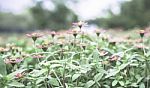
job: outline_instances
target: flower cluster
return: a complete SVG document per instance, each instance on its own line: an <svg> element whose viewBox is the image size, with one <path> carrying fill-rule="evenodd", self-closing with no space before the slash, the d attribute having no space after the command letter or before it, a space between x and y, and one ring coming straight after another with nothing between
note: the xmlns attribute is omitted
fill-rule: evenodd
<svg viewBox="0 0 150 88"><path fill-rule="evenodd" d="M4 61L6 64L10 64L14 65L23 61L23 58L19 57L6 57L8 58L4 59Z"/></svg>

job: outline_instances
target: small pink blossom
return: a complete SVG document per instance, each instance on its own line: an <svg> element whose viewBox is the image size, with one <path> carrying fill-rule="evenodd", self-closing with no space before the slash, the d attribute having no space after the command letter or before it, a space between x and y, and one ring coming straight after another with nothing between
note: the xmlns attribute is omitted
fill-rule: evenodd
<svg viewBox="0 0 150 88"><path fill-rule="evenodd" d="M121 57L117 55L113 55L110 57L110 61L117 61L121 59Z"/></svg>
<svg viewBox="0 0 150 88"><path fill-rule="evenodd" d="M108 52L104 50L100 50L102 51L99 51L100 56L104 56L108 54Z"/></svg>
<svg viewBox="0 0 150 88"><path fill-rule="evenodd" d="M36 54L32 55L32 58L35 59L39 59L44 58L44 56L40 54Z"/></svg>
<svg viewBox="0 0 150 88"><path fill-rule="evenodd" d="M3 53L9 51L9 49L7 48L0 47L0 53L3 54L5 54Z"/></svg>
<svg viewBox="0 0 150 88"><path fill-rule="evenodd" d="M51 31L50 34L52 37L52 38L56 36L54 35L58 34L54 31Z"/></svg>
<svg viewBox="0 0 150 88"><path fill-rule="evenodd" d="M23 78L24 74L22 73L18 73L14 76L18 79L21 78Z"/></svg>
<svg viewBox="0 0 150 88"><path fill-rule="evenodd" d="M10 58L7 58L3 61L7 64L14 64L19 63L23 61L23 59L19 57L15 58L8 57Z"/></svg>
<svg viewBox="0 0 150 88"><path fill-rule="evenodd" d="M37 38L44 36L40 33L33 33L29 34L26 34L27 36L33 39L34 42L35 40L36 42Z"/></svg>
<svg viewBox="0 0 150 88"><path fill-rule="evenodd" d="M87 26L87 23L83 21L78 21L80 22L73 23L72 22L73 26L77 26L81 29L83 26Z"/></svg>

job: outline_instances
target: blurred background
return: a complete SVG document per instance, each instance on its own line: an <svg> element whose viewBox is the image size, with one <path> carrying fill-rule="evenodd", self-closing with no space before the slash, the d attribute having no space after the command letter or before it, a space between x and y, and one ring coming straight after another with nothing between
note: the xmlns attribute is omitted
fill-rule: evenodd
<svg viewBox="0 0 150 88"><path fill-rule="evenodd" d="M150 0L0 0L0 33L13 33L11 32L23 33L27 31L38 30L63 30L71 28L72 24L72 22L76 22L80 20L82 20L86 21L90 24L91 24L95 27L103 28L107 28L107 29L111 28L115 29L116 28L120 28L126 30L132 29L136 27L142 28L147 27L150 25Z"/></svg>

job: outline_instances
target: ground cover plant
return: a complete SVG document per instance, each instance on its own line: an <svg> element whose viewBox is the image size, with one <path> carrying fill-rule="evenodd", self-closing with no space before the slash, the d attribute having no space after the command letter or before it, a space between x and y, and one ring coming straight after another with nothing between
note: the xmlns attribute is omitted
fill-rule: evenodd
<svg viewBox="0 0 150 88"><path fill-rule="evenodd" d="M87 34L86 32L82 31L82 27L86 25L86 23L82 21L77 23L73 23L73 25L78 27L78 31L74 29L61 32L57 32L53 31L46 33L30 33L26 35L26 39L21 39L24 41L19 44L17 40L12 44L6 44L6 46L0 47L0 88L150 88L150 55L149 46L148 46L150 42L148 36L149 38L149 30L141 30L135 34L139 35L138 38L133 38L128 36L121 41L119 40L113 40L112 37L108 37L106 33L104 33L100 30L95 30L94 34Z"/></svg>

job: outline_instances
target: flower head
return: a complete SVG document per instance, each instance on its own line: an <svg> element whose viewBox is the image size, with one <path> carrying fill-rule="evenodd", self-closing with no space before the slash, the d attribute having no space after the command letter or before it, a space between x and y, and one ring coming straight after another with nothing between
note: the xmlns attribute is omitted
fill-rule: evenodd
<svg viewBox="0 0 150 88"><path fill-rule="evenodd" d="M47 51L48 47L48 45L46 44L41 44L43 45L38 45L37 48L39 48L43 50L45 53Z"/></svg>
<svg viewBox="0 0 150 88"><path fill-rule="evenodd" d="M117 55L113 55L109 58L111 62L112 61L116 61L121 59L121 57Z"/></svg>
<svg viewBox="0 0 150 88"><path fill-rule="evenodd" d="M79 30L77 29L71 29L73 30L69 30L68 33L71 34L76 38L77 34L78 36Z"/></svg>
<svg viewBox="0 0 150 88"><path fill-rule="evenodd" d="M37 48L42 49L45 53L49 47L51 43L45 42L43 43L42 44L37 46Z"/></svg>
<svg viewBox="0 0 150 88"><path fill-rule="evenodd" d="M117 45L116 44L116 41L109 41L109 44L113 46Z"/></svg>
<svg viewBox="0 0 150 88"><path fill-rule="evenodd" d="M9 50L9 49L1 47L0 48L0 53L3 54Z"/></svg>
<svg viewBox="0 0 150 88"><path fill-rule="evenodd" d="M66 39L62 38L58 38L57 44L62 48L64 44L65 45L67 43Z"/></svg>
<svg viewBox="0 0 150 88"><path fill-rule="evenodd" d="M143 38L146 32L145 30L140 30L139 33L141 37L142 38Z"/></svg>
<svg viewBox="0 0 150 88"><path fill-rule="evenodd" d="M81 30L82 27L87 25L87 23L83 21L80 21L76 23L73 23L73 26L78 26Z"/></svg>
<svg viewBox="0 0 150 88"><path fill-rule="evenodd" d="M102 61L103 66L104 65L108 65L109 63L109 61Z"/></svg>
<svg viewBox="0 0 150 88"><path fill-rule="evenodd" d="M15 76L16 79L23 78L24 74L25 73L17 73Z"/></svg>
<svg viewBox="0 0 150 88"><path fill-rule="evenodd" d="M57 33L55 31L51 31L50 33L52 37L53 39Z"/></svg>
<svg viewBox="0 0 150 88"><path fill-rule="evenodd" d="M34 42L38 39L37 38L44 36L43 35L39 33L32 33L30 34L26 34L27 36L32 38Z"/></svg>
<svg viewBox="0 0 150 88"><path fill-rule="evenodd" d="M134 45L136 47L134 48L140 49L144 49L142 48L147 49L148 49L148 47L142 44L138 44Z"/></svg>
<svg viewBox="0 0 150 88"><path fill-rule="evenodd" d="M99 53L100 56L105 56L109 53L108 52L104 50L100 50Z"/></svg>
<svg viewBox="0 0 150 88"><path fill-rule="evenodd" d="M21 52L22 50L22 48L20 47L15 46L11 48L11 49L13 53L16 52Z"/></svg>
<svg viewBox="0 0 150 88"><path fill-rule="evenodd" d="M3 61L7 64L9 64L16 65L14 64L19 63L23 61L24 60L20 57L8 57Z"/></svg>
<svg viewBox="0 0 150 88"><path fill-rule="evenodd" d="M108 41L109 40L109 36L107 35L101 37L103 41Z"/></svg>
<svg viewBox="0 0 150 88"><path fill-rule="evenodd" d="M36 54L32 55L32 58L35 59L39 59L44 58L44 56L40 54Z"/></svg>
<svg viewBox="0 0 150 88"><path fill-rule="evenodd" d="M133 42L138 43L142 43L143 41L143 39L139 38L141 39L137 39L133 40Z"/></svg>
<svg viewBox="0 0 150 88"><path fill-rule="evenodd" d="M10 44L9 42L7 45L6 43L6 47L10 50L11 50L15 47L17 46L13 43Z"/></svg>
<svg viewBox="0 0 150 88"><path fill-rule="evenodd" d="M84 49L85 51L87 44L85 43L79 43L79 45L76 45Z"/></svg>
<svg viewBox="0 0 150 88"><path fill-rule="evenodd" d="M101 32L100 30L95 30L96 35L99 36Z"/></svg>

